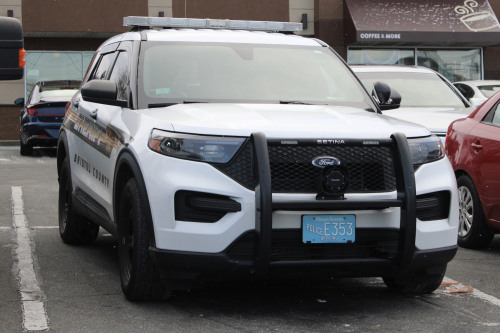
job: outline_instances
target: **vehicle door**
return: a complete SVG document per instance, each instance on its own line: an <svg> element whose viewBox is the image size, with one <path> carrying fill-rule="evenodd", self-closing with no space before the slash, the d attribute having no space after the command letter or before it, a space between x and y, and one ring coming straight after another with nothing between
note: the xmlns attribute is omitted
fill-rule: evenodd
<svg viewBox="0 0 500 333"><path fill-rule="evenodd" d="M109 220L113 220L112 198L114 167L119 150L128 140L129 134L122 120L122 112L124 108L118 106L82 101L80 104L82 111L88 113L88 119L91 119L89 137L92 143L87 146L87 155L90 161L87 185L87 202L95 209L94 213L103 213L100 217ZM114 82L117 87L117 100L128 101L130 69L129 58L131 42L123 42L111 57L110 64L106 72L99 67L96 73L95 79L104 79Z"/></svg>
<svg viewBox="0 0 500 333"><path fill-rule="evenodd" d="M88 143L85 127L85 123L88 116L86 112L82 112L84 108L80 108L81 92L79 91L71 100L66 111L65 118L62 127L64 130L68 143L68 162L70 162L72 190L81 197L81 190L86 187L85 181L88 177L87 164L88 159L85 153L85 148ZM88 81L96 70L102 57L101 53L97 52L94 56L84 79L83 84Z"/></svg>
<svg viewBox="0 0 500 333"><path fill-rule="evenodd" d="M96 175L96 162L100 159L100 155L105 154L106 150L105 144L106 128L103 124L108 113L107 109L113 107L106 105L85 101L78 95L76 102L76 114L75 125L72 131L77 137L75 151L72 155L74 166L72 164L72 173L76 179L74 186L77 195L82 196L87 202L87 197L89 196L98 202L102 202L106 196L106 192L102 186L96 187L95 181ZM114 44L101 51L97 64L87 80L87 82L95 79L108 79L113 65L117 55L116 49L119 44ZM99 114L101 119L97 120Z"/></svg>
<svg viewBox="0 0 500 333"><path fill-rule="evenodd" d="M472 167L474 175L474 182L480 197L485 215L488 220L493 221L500 222L500 105L500 101L490 110L483 120L472 129L469 135L470 153L472 156Z"/></svg>

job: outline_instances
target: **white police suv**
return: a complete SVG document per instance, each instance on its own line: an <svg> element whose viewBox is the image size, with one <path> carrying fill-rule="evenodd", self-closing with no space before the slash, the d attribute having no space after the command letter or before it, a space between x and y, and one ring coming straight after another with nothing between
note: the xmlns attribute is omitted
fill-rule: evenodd
<svg viewBox="0 0 500 333"><path fill-rule="evenodd" d="M426 293L437 289L457 248L458 205L456 181L439 139L424 127L382 115L381 109L397 108L401 99L380 81L369 94L341 58L324 42L294 35L301 25L294 23L164 18L128 17L123 20L133 31L109 39L97 51L80 90L68 105L58 144L59 202L60 235L67 244L93 243L101 226L117 238L122 289L129 300L166 299L171 290L194 288L209 280L274 278L318 276L345 277L380 276L392 290L404 293Z"/></svg>

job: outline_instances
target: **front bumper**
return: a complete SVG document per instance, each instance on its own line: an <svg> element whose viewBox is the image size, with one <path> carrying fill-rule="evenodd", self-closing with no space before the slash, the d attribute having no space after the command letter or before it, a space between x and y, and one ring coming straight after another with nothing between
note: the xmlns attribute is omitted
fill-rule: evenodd
<svg viewBox="0 0 500 333"><path fill-rule="evenodd" d="M151 251L167 279L188 280L220 279L225 276L258 277L286 274L299 275L312 271L344 276L396 276L424 270L432 266L441 269L455 255L458 220L457 191L453 172L446 158L420 167L415 174L404 135L396 134L391 139L381 140L385 145L390 146L397 158L394 165L397 182L397 191L384 193L348 194L345 200L315 200L315 195L303 194L272 194L270 186L270 175L266 137L257 133L252 136L258 184L255 191L247 190L207 164L170 158L148 151L143 156L145 178L153 217L156 245ZM397 246L397 253L390 256L371 256L333 259L273 260L273 232L290 228L300 229L302 214L318 214L356 214L356 232L361 231L389 229L397 231L396 239L391 239ZM228 214L217 223L203 223L176 221L174 217L174 193L180 190L190 190L224 195L241 203L242 211ZM416 218L416 196L436 191L449 191L451 195L450 213L448 219L422 222ZM231 258L227 253L235 241L247 232L255 232L251 256L245 260ZM435 256L431 254L437 251L446 253ZM429 255L438 259L424 260ZM153 170L169 170L158 174Z"/></svg>
<svg viewBox="0 0 500 333"><path fill-rule="evenodd" d="M438 275L444 272L447 263L451 261L457 252L457 245L448 247L430 250L417 250L412 253L411 264L406 270L401 270L396 259L344 259L281 261L271 262L265 278L310 277L402 277L409 279L417 276L422 283L422 276ZM195 287L207 281L240 280L260 278L255 268L255 262L251 260L236 260L230 257L231 248L235 245L231 245L228 249L219 253L202 253L162 250L151 247L150 252L158 266L162 277L172 289L182 289Z"/></svg>

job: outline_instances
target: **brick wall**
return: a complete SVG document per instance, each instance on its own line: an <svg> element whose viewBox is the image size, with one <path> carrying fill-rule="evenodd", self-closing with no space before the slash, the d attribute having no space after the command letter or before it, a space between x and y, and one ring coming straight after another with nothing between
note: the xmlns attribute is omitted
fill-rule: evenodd
<svg viewBox="0 0 500 333"><path fill-rule="evenodd" d="M314 0L315 22L315 37L320 39L327 43L341 55L345 60L347 56L347 48L344 41L344 15L343 0Z"/></svg>
<svg viewBox="0 0 500 333"><path fill-rule="evenodd" d="M17 140L20 138L19 125L19 114L22 107L16 106L0 106L0 140Z"/></svg>

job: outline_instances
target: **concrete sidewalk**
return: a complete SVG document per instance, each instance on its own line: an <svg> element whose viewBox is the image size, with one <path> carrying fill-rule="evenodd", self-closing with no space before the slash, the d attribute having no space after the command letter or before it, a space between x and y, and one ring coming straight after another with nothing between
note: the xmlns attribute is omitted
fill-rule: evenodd
<svg viewBox="0 0 500 333"><path fill-rule="evenodd" d="M20 141L18 140L0 140L0 146L18 146L20 145Z"/></svg>

